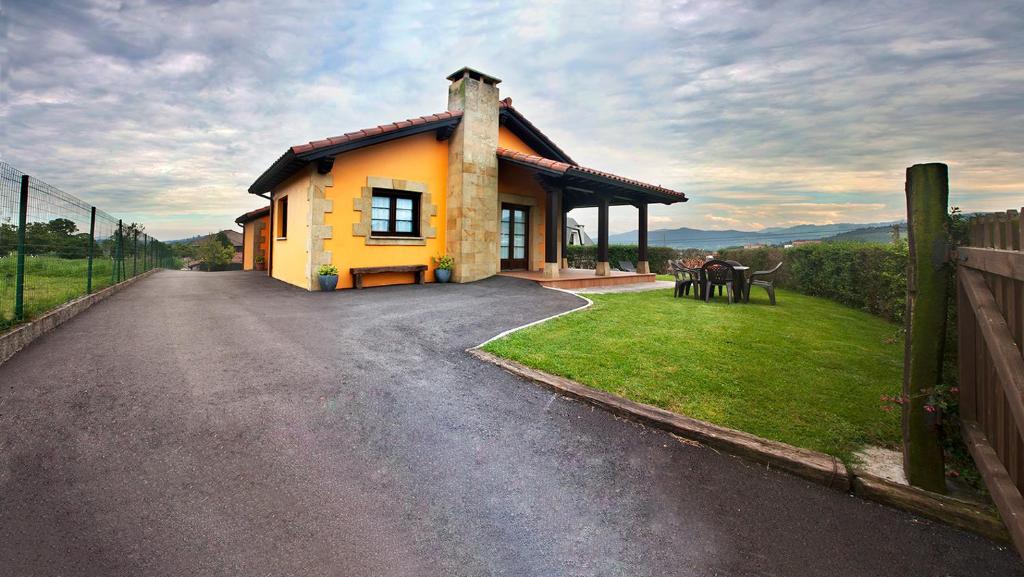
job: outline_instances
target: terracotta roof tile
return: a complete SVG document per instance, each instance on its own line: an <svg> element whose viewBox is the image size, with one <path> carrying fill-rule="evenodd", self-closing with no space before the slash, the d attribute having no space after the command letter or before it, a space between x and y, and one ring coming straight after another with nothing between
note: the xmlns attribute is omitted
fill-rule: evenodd
<svg viewBox="0 0 1024 577"><path fill-rule="evenodd" d="M242 224L269 214L270 206L265 206L248 212L236 218L235 221L238 224Z"/></svg>
<svg viewBox="0 0 1024 577"><path fill-rule="evenodd" d="M518 162L533 165L558 172L563 175L572 165L541 157L527 154L520 152L498 147L497 154L500 158L504 158Z"/></svg>
<svg viewBox="0 0 1024 577"><path fill-rule="evenodd" d="M685 194L663 187L646 183L590 168L574 165L520 152L498 147L497 152L498 157L551 170L561 174L572 173L582 173L592 175L657 192L686 199Z"/></svg>
<svg viewBox="0 0 1024 577"><path fill-rule="evenodd" d="M360 139L396 131L400 129L454 118L461 117L462 111L449 111L410 119L351 132L345 134L291 147L290 151L294 154L302 154L326 147L355 141Z"/></svg>

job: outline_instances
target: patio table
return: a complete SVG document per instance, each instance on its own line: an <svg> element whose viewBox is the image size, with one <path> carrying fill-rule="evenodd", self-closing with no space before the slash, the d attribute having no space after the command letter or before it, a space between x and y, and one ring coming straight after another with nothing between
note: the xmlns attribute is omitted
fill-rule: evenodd
<svg viewBox="0 0 1024 577"><path fill-rule="evenodd" d="M734 302L739 303L746 302L746 278L745 274L749 267L741 265L733 265L734 277L733 283L734 295Z"/></svg>
<svg viewBox="0 0 1024 577"><path fill-rule="evenodd" d="M739 303L745 302L746 288L746 281L745 272L750 268L747 266L736 264L732 266L733 272L733 280L734 302ZM698 290L698 295L701 300L705 299L704 288L705 278L702 270L701 271ZM714 292L714 286L710 289Z"/></svg>

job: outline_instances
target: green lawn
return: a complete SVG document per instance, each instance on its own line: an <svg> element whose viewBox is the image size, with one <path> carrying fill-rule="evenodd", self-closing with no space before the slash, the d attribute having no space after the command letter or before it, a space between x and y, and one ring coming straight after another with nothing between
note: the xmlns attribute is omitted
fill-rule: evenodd
<svg viewBox="0 0 1024 577"><path fill-rule="evenodd" d="M30 256L26 258L25 275L25 313L28 318L36 317L68 301L86 294L88 261L84 259L63 259L51 256ZM0 331L14 323L14 316L16 284L15 279L15 256L0 257ZM93 270L93 291L112 285L113 262L110 258L95 258ZM132 263L128 262L126 271L129 275L132 271Z"/></svg>
<svg viewBox="0 0 1024 577"><path fill-rule="evenodd" d="M832 454L846 460L864 443L897 448L900 436L898 412L881 411L880 395L898 393L902 377L902 343L894 324L829 301L779 289L777 307L768 306L766 292L755 290L749 304L705 303L691 299L673 299L670 289L645 292L586 295L594 301L593 307L512 334L485 346L484 350L644 403L786 443Z"/></svg>

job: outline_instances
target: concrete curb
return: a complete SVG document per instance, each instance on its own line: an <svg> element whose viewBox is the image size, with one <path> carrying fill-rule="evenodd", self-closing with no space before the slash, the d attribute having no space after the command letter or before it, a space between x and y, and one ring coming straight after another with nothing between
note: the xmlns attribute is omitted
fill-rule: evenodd
<svg viewBox="0 0 1024 577"><path fill-rule="evenodd" d="M554 287L541 286L548 290L566 293L581 299L586 302L581 306L534 321L502 332L486 340L470 350L478 349L493 341L497 340L515 332L573 313L589 308L594 304L592 300L578 293L565 289Z"/></svg>
<svg viewBox="0 0 1024 577"><path fill-rule="evenodd" d="M758 437L748 433L723 427L620 397L492 354L475 347L467 350L473 356L566 396L592 404L616 414L744 458L779 469L830 488L845 492L926 518L945 523L996 541L1010 543L1009 533L995 511L980 505L902 485L871 475L850 470L833 456Z"/></svg>
<svg viewBox="0 0 1024 577"><path fill-rule="evenodd" d="M94 293L68 302L28 323L20 325L0 335L0 365L7 361L17 352L39 337L86 310L94 304L155 273L161 269L153 269Z"/></svg>

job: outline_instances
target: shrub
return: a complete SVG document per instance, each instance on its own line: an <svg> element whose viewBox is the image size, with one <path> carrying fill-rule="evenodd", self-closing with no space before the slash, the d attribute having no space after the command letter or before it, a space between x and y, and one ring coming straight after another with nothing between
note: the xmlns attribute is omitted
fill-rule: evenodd
<svg viewBox="0 0 1024 577"><path fill-rule="evenodd" d="M323 276L327 276L338 275L338 269L335 265L329 264L324 264L319 266L318 271L318 275Z"/></svg>
<svg viewBox="0 0 1024 577"><path fill-rule="evenodd" d="M596 269L597 255L597 245L572 245L568 247L567 257L570 268ZM670 247L660 247L650 246L648 250L648 261L652 272L662 274L667 273L667 261L682 258L683 252ZM617 267L620 261L630 261L635 267L638 262L638 245L609 245L609 261L612 267Z"/></svg>
<svg viewBox="0 0 1024 577"><path fill-rule="evenodd" d="M719 258L741 262L755 270L765 270L781 261L785 263L776 278L778 286L806 294L830 299L898 323L902 323L905 306L908 255L906 243L895 245L872 243L832 242L798 246L790 248L768 247L749 249L726 249L718 252Z"/></svg>
<svg viewBox="0 0 1024 577"><path fill-rule="evenodd" d="M210 236L199 244L196 249L196 255L199 261L201 261L203 269L208 271L221 270L226 270L231 263L235 253L234 248L226 239L222 233L217 236Z"/></svg>
<svg viewBox="0 0 1024 577"><path fill-rule="evenodd" d="M454 265L454 257L446 254L439 257L433 258L435 264L437 269L444 270L452 270Z"/></svg>

